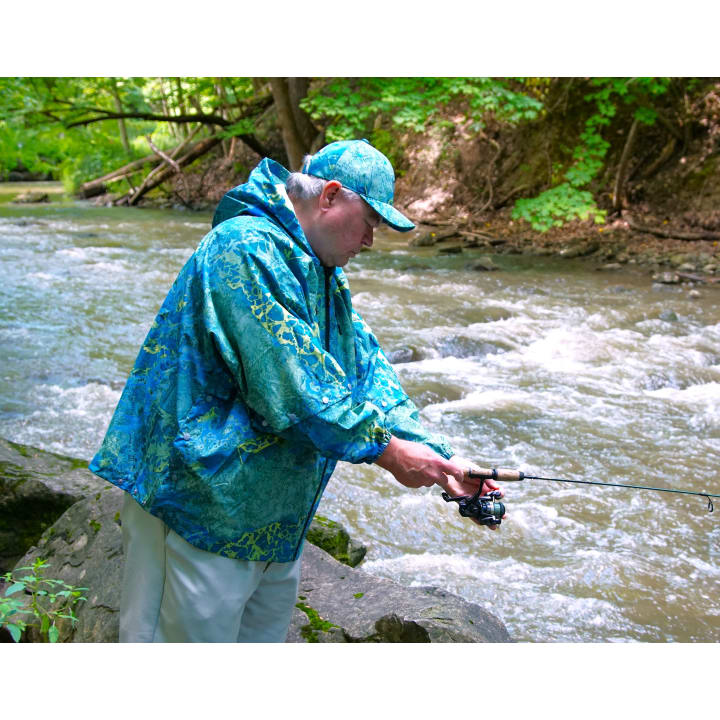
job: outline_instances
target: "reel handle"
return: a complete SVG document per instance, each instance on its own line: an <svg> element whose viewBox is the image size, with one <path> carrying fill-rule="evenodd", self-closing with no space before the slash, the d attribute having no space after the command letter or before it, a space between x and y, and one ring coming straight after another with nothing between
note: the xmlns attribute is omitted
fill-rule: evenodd
<svg viewBox="0 0 720 720"><path fill-rule="evenodd" d="M501 482L510 482L521 481L525 479L525 475L522 471L509 469L483 469L479 468L477 469L470 469L466 471L469 478L476 478L484 480L495 480Z"/></svg>

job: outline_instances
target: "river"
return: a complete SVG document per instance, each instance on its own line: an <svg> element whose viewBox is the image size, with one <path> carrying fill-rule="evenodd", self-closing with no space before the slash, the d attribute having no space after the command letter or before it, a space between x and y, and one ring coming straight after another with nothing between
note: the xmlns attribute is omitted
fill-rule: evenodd
<svg viewBox="0 0 720 720"><path fill-rule="evenodd" d="M687 287L656 285L639 269L600 273L584 261L514 255L494 256L499 272L483 273L465 268L480 251L438 257L432 248L408 248L405 235L378 231L375 247L352 260L347 272L356 305L388 351L403 350L413 360L394 365L407 391L416 400L426 424L448 436L458 452L486 466L516 467L534 475L720 491L720 292L710 287L691 299ZM506 485L507 518L496 533L473 525L442 500L439 489L407 490L377 467L340 464L318 511L343 523L369 550L363 569L405 584L440 586L498 614L518 642L720 641L720 509L709 515L703 498L642 491L530 481ZM92 207L84 203L63 202L42 206L0 205L0 436L55 452L90 459L101 440L145 333L180 268L209 228L210 213Z"/></svg>

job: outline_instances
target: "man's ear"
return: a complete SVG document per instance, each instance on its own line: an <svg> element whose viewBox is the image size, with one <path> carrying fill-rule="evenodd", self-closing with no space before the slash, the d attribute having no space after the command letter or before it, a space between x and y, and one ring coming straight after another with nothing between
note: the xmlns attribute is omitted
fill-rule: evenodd
<svg viewBox="0 0 720 720"><path fill-rule="evenodd" d="M319 205L321 210L327 210L335 203L339 196L339 193L342 188L342 184L334 179L326 183L319 198Z"/></svg>

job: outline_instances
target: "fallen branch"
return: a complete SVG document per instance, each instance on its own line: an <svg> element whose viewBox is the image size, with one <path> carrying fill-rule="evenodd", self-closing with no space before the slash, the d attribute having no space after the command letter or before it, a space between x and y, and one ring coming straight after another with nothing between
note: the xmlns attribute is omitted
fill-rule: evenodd
<svg viewBox="0 0 720 720"><path fill-rule="evenodd" d="M676 271L675 273L678 277L696 282L703 283L708 283L712 284L720 282L720 278L707 276L701 276L689 273Z"/></svg>
<svg viewBox="0 0 720 720"><path fill-rule="evenodd" d="M481 244L493 246L503 244L507 242L505 239L492 236L485 233L474 231L467 231L465 230L458 233L466 242L466 246L475 246Z"/></svg>
<svg viewBox="0 0 720 720"><path fill-rule="evenodd" d="M114 203L116 205L136 204L142 196L168 179L176 172L174 168L166 164L161 166L157 173L145 186L132 195L129 193L117 199ZM192 146L187 153L177 160L177 164L180 168L185 167L220 143L222 139L218 134L200 141Z"/></svg>
<svg viewBox="0 0 720 720"><path fill-rule="evenodd" d="M89 198L106 192L106 183L126 179L132 188L132 184L127 178L148 164L155 166L150 173L151 176L155 171L161 167L161 158L157 153L153 153L137 160L131 162L105 175L87 182L80 186L77 193L80 197ZM185 148L200 129L201 125L197 125L182 142L171 151L170 156L174 157L178 154Z"/></svg>
<svg viewBox="0 0 720 720"><path fill-rule="evenodd" d="M181 168L173 158L162 151L154 144L150 135L147 135L146 138L151 148L160 157L169 165L174 169L176 173L181 173Z"/></svg>
<svg viewBox="0 0 720 720"><path fill-rule="evenodd" d="M89 198L102 193L106 191L105 184L110 181L121 180L136 172L149 163L157 164L161 159L153 153L123 166L101 177L96 178L81 185L77 192L80 197Z"/></svg>
<svg viewBox="0 0 720 720"><path fill-rule="evenodd" d="M180 167L174 159L189 143L201 126L197 125L184 141L171 152L169 156L157 148L152 141L151 136L146 136L150 146L163 161L175 169L176 173L180 174L185 192L185 198L182 198L184 204L188 205L189 195L187 185L185 178ZM144 193L146 186L150 183L152 179L161 169L163 165L158 165L146 177L138 190L133 192L128 204L135 205L137 201Z"/></svg>
<svg viewBox="0 0 720 720"><path fill-rule="evenodd" d="M699 232L699 233L674 230L663 230L659 228L652 228L641 225L626 216L624 218L630 228L636 231L651 234L658 237L688 241L713 240L720 240L720 233L708 231Z"/></svg>

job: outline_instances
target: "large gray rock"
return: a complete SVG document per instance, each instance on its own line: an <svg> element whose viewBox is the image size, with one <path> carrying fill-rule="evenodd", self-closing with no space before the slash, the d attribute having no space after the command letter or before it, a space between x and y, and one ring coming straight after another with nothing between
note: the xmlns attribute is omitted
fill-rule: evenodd
<svg viewBox="0 0 720 720"><path fill-rule="evenodd" d="M360 570L343 566L321 550L310 545L305 549L298 599L287 642L511 642L507 630L499 619L478 606L437 588L408 588L386 579L372 576Z"/></svg>
<svg viewBox="0 0 720 720"><path fill-rule="evenodd" d="M32 544L36 543L45 529L52 525L65 510L86 496L103 488L107 483L89 472L85 461L77 460L5 440L0 437L0 573L10 569Z"/></svg>
<svg viewBox="0 0 720 720"><path fill-rule="evenodd" d="M306 542L298 602L294 613L287 642L508 642L508 632L499 620L479 607L443 591L431 588L407 588L385 579L377 578L339 562L316 546ZM43 535L36 546L31 548L17 566L31 565L36 558L43 557L50 565L45 576L58 578L73 586L89 588L85 593L87 600L76 607L78 622L73 630L68 620L59 626L61 642L118 642L119 602L123 567L120 516L123 492L107 483L102 490L73 505Z"/></svg>
<svg viewBox="0 0 720 720"><path fill-rule="evenodd" d="M123 567L122 538L120 519L123 491L105 482L102 489L91 496L74 504L43 534L36 546L31 547L18 563L17 567L31 566L36 559L41 558L49 562L43 576L61 580L76 587L88 588L83 593L86 600L77 604L75 610L78 621L74 628L66 619L58 623L60 642L116 642L118 638L119 617L119 601ZM39 639L36 632L32 632L25 640L35 641Z"/></svg>

